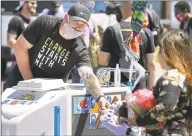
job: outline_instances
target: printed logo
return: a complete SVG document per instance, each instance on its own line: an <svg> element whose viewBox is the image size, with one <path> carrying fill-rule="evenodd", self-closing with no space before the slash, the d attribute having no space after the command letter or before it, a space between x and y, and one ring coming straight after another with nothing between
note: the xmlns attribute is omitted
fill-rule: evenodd
<svg viewBox="0 0 192 136"><path fill-rule="evenodd" d="M79 13L82 15L86 15L87 17L88 14L81 12Z"/></svg>
<svg viewBox="0 0 192 136"><path fill-rule="evenodd" d="M27 100L24 100L20 101L20 104L23 105L27 102Z"/></svg>
<svg viewBox="0 0 192 136"><path fill-rule="evenodd" d="M70 51L69 51L61 46L61 45L50 38L49 37L45 40L44 44L37 55L35 62L36 67L37 66L43 70L45 69L45 67L51 68L55 65L57 64L58 66L58 64L62 66L65 66L67 61L68 61L68 58L70 54Z"/></svg>
<svg viewBox="0 0 192 136"><path fill-rule="evenodd" d="M30 105L35 102L31 101L26 104Z"/></svg>
<svg viewBox="0 0 192 136"><path fill-rule="evenodd" d="M24 24L25 29L28 25L27 23L24 23Z"/></svg>
<svg viewBox="0 0 192 136"><path fill-rule="evenodd" d="M11 100L5 100L0 104L6 104Z"/></svg>
<svg viewBox="0 0 192 136"><path fill-rule="evenodd" d="M1 104L15 105L17 104L26 105L30 105L34 103L38 103L36 102L25 100L4 100Z"/></svg>
<svg viewBox="0 0 192 136"><path fill-rule="evenodd" d="M15 100L9 103L11 105L15 105L19 103L20 102L16 100L15 102Z"/></svg>

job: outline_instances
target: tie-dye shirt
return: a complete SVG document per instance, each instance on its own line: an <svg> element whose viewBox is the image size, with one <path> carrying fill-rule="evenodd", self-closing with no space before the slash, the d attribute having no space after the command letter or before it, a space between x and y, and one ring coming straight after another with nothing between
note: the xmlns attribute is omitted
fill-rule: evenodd
<svg viewBox="0 0 192 136"><path fill-rule="evenodd" d="M157 101L156 105L149 113L144 116L137 119L137 124L140 126L144 126L150 134L155 136L159 135L163 135L172 134L185 135L183 134L183 130L182 128L186 122L187 111L188 105L189 107L189 102L187 98L189 96L188 93L185 76L179 72L178 71L177 69L173 69L166 72L157 82L154 88L154 95ZM161 126L164 124L165 122L165 126Z"/></svg>

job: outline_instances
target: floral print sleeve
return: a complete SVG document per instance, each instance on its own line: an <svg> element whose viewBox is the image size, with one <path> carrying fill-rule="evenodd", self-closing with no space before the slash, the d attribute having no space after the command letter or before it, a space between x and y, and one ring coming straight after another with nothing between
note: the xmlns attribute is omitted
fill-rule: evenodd
<svg viewBox="0 0 192 136"><path fill-rule="evenodd" d="M186 112L182 112L184 111L187 105L186 98L187 96L186 89L184 89L184 79L182 75L180 74L173 74L167 73L159 79L155 87L154 88L154 94L156 98L156 106L147 114L142 117L137 118L137 124L140 126L144 126L146 129L151 130L156 130L164 128L168 128L179 129L180 125L184 118L185 120Z"/></svg>

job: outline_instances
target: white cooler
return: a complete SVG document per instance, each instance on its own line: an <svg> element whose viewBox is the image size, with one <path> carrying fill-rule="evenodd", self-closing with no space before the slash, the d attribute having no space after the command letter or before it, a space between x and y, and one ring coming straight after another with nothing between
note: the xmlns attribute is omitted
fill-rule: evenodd
<svg viewBox="0 0 192 136"><path fill-rule="evenodd" d="M91 95L87 92L82 84L63 84L63 87L59 89L50 89L52 90L47 89L43 90L44 89L31 89L27 88L22 90L21 87L16 89L10 88L5 90L2 95L2 136L21 136L32 135L37 136L50 135L54 135L54 106L60 106L60 135L78 135L76 136L83 135L114 135L106 129L91 129L90 126L90 104L88 104L89 111L82 111L82 109L78 109L78 106L76 102L77 98L83 98L81 97L91 98ZM128 87L103 87L102 89L105 94L111 96L118 95L120 101L124 97L126 93L129 89ZM46 82L43 83L46 84Z"/></svg>

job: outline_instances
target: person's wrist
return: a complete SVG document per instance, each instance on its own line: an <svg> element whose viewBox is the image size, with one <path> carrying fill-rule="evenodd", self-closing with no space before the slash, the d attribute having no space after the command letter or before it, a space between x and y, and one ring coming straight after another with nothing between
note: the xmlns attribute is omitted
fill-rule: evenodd
<svg viewBox="0 0 192 136"><path fill-rule="evenodd" d="M105 100L105 95L103 94L102 94L98 96L96 100L96 102L99 102L101 98L102 100L104 98Z"/></svg>

